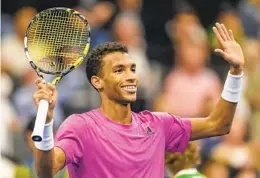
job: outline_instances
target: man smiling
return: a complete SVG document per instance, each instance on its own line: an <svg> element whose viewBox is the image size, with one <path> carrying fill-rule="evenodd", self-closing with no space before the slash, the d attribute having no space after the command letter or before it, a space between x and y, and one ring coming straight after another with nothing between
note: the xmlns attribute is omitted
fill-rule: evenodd
<svg viewBox="0 0 260 178"><path fill-rule="evenodd" d="M36 148L34 152L36 163L36 167L39 177L44 178L48 178L54 175L65 166L67 166L71 178L84 178L88 177L113 178L129 177L136 178L162 178L164 174L164 152L183 152L189 141L209 137L223 135L229 133L236 107L241 92L242 70L244 63L243 53L239 44L235 41L231 30L228 32L224 25L217 23L213 30L219 42L223 49L216 49L215 52L223 56L225 60L229 62L231 66L221 97L216 107L208 117L183 119L173 116L167 113L145 111L138 113L131 112L130 103L136 101L136 94L138 83L138 78L135 73L136 67L133 59L128 55L126 47L119 43L111 42L100 45L93 49L88 56L86 70L88 79L96 90L99 92L101 99L101 104L99 108L80 114L74 114L67 118L58 130L55 141L52 139L53 135L52 127L53 123L53 112L57 98L57 93L56 88L40 79L36 80L37 90L34 94L34 100L37 107L40 99L46 99L50 104L46 124L44 130L44 137L42 142L35 142Z"/></svg>

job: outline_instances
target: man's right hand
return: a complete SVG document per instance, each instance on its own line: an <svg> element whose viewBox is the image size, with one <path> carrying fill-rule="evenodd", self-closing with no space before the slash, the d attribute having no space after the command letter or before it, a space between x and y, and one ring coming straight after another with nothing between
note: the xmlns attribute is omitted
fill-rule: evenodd
<svg viewBox="0 0 260 178"><path fill-rule="evenodd" d="M46 84L46 82L41 78L39 78L35 81L36 85L36 91L33 96L34 102L36 106L37 110L38 109L39 103L42 99L46 100L49 102L49 106L46 123L48 123L52 121L54 109L57 99L57 91L55 86L51 84Z"/></svg>

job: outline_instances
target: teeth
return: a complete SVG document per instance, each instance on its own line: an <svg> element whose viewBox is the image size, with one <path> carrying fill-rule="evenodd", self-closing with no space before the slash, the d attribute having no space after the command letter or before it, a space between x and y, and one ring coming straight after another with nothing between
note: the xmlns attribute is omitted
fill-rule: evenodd
<svg viewBox="0 0 260 178"><path fill-rule="evenodd" d="M135 92L136 90L136 86L124 86L123 88L127 91L131 92Z"/></svg>
<svg viewBox="0 0 260 178"><path fill-rule="evenodd" d="M127 86L123 88L130 89L134 89L136 87L134 86Z"/></svg>

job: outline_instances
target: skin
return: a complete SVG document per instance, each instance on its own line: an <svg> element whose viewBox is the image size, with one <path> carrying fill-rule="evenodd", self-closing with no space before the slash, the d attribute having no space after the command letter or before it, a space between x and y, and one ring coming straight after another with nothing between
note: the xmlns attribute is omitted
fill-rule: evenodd
<svg viewBox="0 0 260 178"><path fill-rule="evenodd" d="M90 79L93 85L99 92L101 97L101 103L100 108L104 115L116 122L126 124L131 123L131 114L130 103L136 101L136 92L127 92L122 87L126 85L131 85L138 86L138 79L135 73L135 62L126 54L118 52L114 52L103 57L103 66L99 76L94 76ZM215 136L224 135L229 133L237 104L225 101L221 98L215 108L208 117L200 118L191 118L192 131L190 140L195 140ZM242 50L239 44L235 41L231 30L228 32L223 24L216 23L215 27L212 28L218 41L222 47L222 49L215 49L215 52L222 56L226 61L230 63L230 72L234 75L239 75L242 73L244 64L244 58ZM65 161L65 153L59 148L56 147L49 151L34 150L35 161L37 173L40 178L51 177L64 167ZM50 104L46 123L52 122L53 112L57 98L57 92L55 86L46 83L41 79L37 79L36 82L37 90L34 94L35 104L38 108L38 104L41 99L46 99Z"/></svg>

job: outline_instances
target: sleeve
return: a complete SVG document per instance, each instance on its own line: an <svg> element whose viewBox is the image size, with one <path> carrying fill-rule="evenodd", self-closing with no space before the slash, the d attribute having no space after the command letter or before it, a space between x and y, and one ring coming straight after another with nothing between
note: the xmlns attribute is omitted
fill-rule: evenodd
<svg viewBox="0 0 260 178"><path fill-rule="evenodd" d="M157 112L156 115L158 117L162 120L164 132L165 134L165 148L167 152L184 152L189 142L191 134L191 121L187 119L181 119L168 113L162 112Z"/></svg>
<svg viewBox="0 0 260 178"><path fill-rule="evenodd" d="M80 117L76 115L71 115L64 121L58 130L55 136L55 147L59 147L60 148L64 151L66 156L66 160L65 165L72 163L77 164L79 164L80 161L83 156L84 152L84 140L83 142L84 137L82 137L84 129L83 127L86 125L83 118Z"/></svg>

